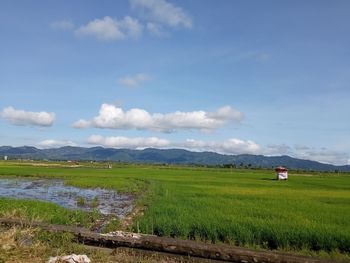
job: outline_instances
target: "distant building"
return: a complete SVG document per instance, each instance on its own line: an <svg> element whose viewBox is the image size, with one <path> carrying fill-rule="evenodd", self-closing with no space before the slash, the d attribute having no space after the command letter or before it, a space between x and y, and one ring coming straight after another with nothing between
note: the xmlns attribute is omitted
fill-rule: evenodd
<svg viewBox="0 0 350 263"><path fill-rule="evenodd" d="M278 167L275 168L275 169L277 177L277 180L287 180L288 178L288 169L284 167L280 166Z"/></svg>
<svg viewBox="0 0 350 263"><path fill-rule="evenodd" d="M8 156L4 156L4 160L7 161L8 160Z"/></svg>

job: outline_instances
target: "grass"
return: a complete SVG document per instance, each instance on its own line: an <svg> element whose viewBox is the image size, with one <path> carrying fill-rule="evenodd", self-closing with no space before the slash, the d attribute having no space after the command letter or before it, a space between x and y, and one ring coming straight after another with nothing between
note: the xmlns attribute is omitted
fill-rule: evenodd
<svg viewBox="0 0 350 263"><path fill-rule="evenodd" d="M350 174L315 173L307 176L300 174L291 174L288 181L274 181L274 172L269 170L251 170L184 167L172 167L114 164L112 169L104 169L105 165L85 164L80 167L34 166L23 163L0 162L0 175L6 177L18 176L56 178L64 179L67 184L82 187L104 187L132 193L140 197L137 205L146 207L144 214L135 220L132 230L159 235L217 243L222 242L249 247L275 249L293 251L302 251L306 253L346 254L350 252ZM1 198L0 203L0 213L12 207L25 207L27 214L41 213L46 221L55 222L89 224L93 219L86 219L77 212L63 209L51 204L35 201L15 201Z"/></svg>
<svg viewBox="0 0 350 263"><path fill-rule="evenodd" d="M350 219L350 206L349 177L293 177L287 182L271 180L271 172L261 171L236 171L232 174L228 172L202 172L191 171L189 175L185 170L181 177L176 180L171 176L172 180L168 180L166 184L160 184L154 201L140 220L141 232L153 233L160 235L197 239L212 242L224 242L244 246L256 246L273 249L282 248L294 250L306 249L315 251L322 250L330 251L338 249L345 252L349 252L350 246L350 231L348 223Z"/></svg>
<svg viewBox="0 0 350 263"><path fill-rule="evenodd" d="M93 249L80 244L75 243L71 241L71 236L67 234L63 235L50 233L33 228L0 228L0 263L10 262L17 263L46 263L50 257L61 256L72 254L84 254L88 256L91 262L98 263L127 262L134 263L154 263L165 262L176 263L195 262L190 259L175 258L167 255L162 255L154 252L146 254L133 250L119 248L114 252L97 249ZM210 261L202 261L206 262Z"/></svg>
<svg viewBox="0 0 350 263"><path fill-rule="evenodd" d="M84 197L79 196L77 199L77 205L80 206L80 207L85 205L85 201Z"/></svg>
<svg viewBox="0 0 350 263"><path fill-rule="evenodd" d="M99 204L99 201L97 196L95 197L94 198L90 203L89 206L92 208L97 208Z"/></svg>
<svg viewBox="0 0 350 263"><path fill-rule="evenodd" d="M0 217L24 217L30 220L35 220L40 219L41 221L48 222L52 224L74 225L79 226L90 228L100 216L97 212L86 212L78 210L69 210L52 203L40 201L32 200L21 200L4 198L0 198Z"/></svg>

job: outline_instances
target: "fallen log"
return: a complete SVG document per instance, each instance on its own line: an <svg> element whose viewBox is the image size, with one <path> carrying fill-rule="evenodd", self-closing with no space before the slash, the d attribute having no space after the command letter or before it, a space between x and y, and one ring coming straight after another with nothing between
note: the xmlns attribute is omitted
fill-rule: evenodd
<svg viewBox="0 0 350 263"><path fill-rule="evenodd" d="M62 232L72 234L77 241L87 245L111 248L125 247L170 253L189 256L233 262L250 263L264 262L275 263L319 263L332 262L313 258L297 256L285 253L266 251L260 251L233 246L222 244L209 244L195 241L174 239L175 238L162 237L118 231L112 233L106 234L95 233L83 228L61 225L52 225L39 222L31 222L15 219L0 218L0 224L8 226L37 227L46 231L59 233Z"/></svg>

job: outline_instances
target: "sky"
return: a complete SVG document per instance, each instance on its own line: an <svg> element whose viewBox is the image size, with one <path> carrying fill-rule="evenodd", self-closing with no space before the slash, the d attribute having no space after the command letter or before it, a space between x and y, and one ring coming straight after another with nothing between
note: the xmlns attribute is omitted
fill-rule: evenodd
<svg viewBox="0 0 350 263"><path fill-rule="evenodd" d="M196 151L211 151L227 154L245 154L284 155L334 164L350 164L350 1L312 0L305 1L211 0L113 0L93 1L89 0L31 1L1 0L0 6L0 145L22 146L27 145L43 148L69 146L128 148L132 149L157 148L180 148Z"/></svg>

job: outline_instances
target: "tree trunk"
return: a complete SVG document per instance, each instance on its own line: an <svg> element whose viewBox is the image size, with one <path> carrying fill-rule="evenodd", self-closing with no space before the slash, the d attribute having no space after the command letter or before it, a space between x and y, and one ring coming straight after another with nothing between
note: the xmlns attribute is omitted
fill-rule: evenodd
<svg viewBox="0 0 350 263"><path fill-rule="evenodd" d="M0 218L0 224L10 226L37 227L50 232L60 232L71 233L77 241L88 245L104 247L110 248L125 247L164 252L189 256L233 262L252 263L260 262L281 263L299 263L303 262L312 263L331 262L308 257L302 257L278 252L264 251L260 251L221 244L209 244L201 242L186 240L182 240L171 238L117 231L112 234L103 234L92 232L83 228L60 225L53 225L37 222L27 222L15 219L8 219Z"/></svg>

